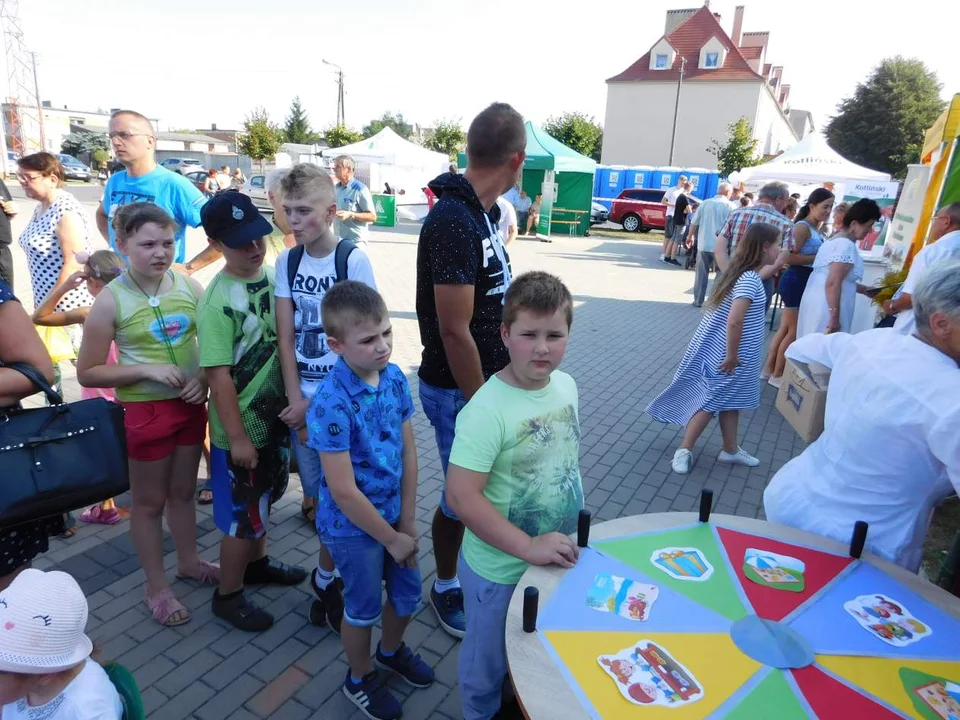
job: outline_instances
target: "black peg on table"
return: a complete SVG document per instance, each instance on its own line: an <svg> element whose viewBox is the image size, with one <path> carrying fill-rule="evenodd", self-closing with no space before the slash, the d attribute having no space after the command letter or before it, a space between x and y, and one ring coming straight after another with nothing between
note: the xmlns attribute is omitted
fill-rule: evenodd
<svg viewBox="0 0 960 720"><path fill-rule="evenodd" d="M868 529L868 523L864 521L857 521L854 526L850 547L850 556L858 559L860 558L864 547Z"/></svg>
<svg viewBox="0 0 960 720"><path fill-rule="evenodd" d="M588 546L591 517L591 511L584 509L579 510L578 525L578 547L583 548Z"/></svg>
<svg viewBox="0 0 960 720"><path fill-rule="evenodd" d="M699 521L703 523L708 522L712 508L713 495L713 491L709 489L703 489L701 493L699 511Z"/></svg>
<svg viewBox="0 0 960 720"><path fill-rule="evenodd" d="M538 606L539 592L537 588L532 586L527 586L524 591L523 610L523 631L527 633L532 633L536 631L536 626L538 611Z"/></svg>

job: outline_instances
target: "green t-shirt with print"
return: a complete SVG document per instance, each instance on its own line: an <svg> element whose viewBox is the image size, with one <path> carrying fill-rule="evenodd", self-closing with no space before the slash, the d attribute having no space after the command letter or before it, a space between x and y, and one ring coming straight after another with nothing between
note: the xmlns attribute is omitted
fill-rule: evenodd
<svg viewBox="0 0 960 720"><path fill-rule="evenodd" d="M532 537L554 531L569 535L577 530L578 512L583 506L583 493L579 465L578 393L573 377L555 370L546 388L530 391L507 385L494 374L458 414L450 463L472 471L490 474L483 494L506 519ZM461 549L471 569L489 582L516 584L527 568L527 563L487 544L467 528Z"/></svg>
<svg viewBox="0 0 960 720"><path fill-rule="evenodd" d="M276 327L273 292L275 275L272 267L265 266L257 278L244 280L236 278L222 271L215 276L199 303L197 322L201 367L230 366L244 429L254 446L260 449L288 431L277 416L287 404L277 348ZM221 449L229 449L229 441L220 420L215 401L210 400L209 417L212 443Z"/></svg>

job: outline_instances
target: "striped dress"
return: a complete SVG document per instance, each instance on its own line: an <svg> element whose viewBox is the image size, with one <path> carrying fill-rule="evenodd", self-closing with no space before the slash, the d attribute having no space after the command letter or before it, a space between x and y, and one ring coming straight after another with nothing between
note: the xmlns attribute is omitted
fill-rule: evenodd
<svg viewBox="0 0 960 720"><path fill-rule="evenodd" d="M752 410L760 405L760 375L765 328L766 298L761 278L755 270L744 272L718 308L706 312L688 347L671 383L646 409L647 413L661 422L686 425L695 413L703 409L714 414L727 410ZM722 374L718 368L726 357L727 321L733 300L748 297L751 302L745 317L739 352L740 365L732 375Z"/></svg>

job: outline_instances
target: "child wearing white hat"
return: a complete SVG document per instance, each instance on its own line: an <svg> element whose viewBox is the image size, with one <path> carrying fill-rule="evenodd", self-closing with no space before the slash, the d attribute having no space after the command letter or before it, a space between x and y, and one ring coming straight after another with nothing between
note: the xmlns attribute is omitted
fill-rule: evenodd
<svg viewBox="0 0 960 720"><path fill-rule="evenodd" d="M94 646L84 632L88 616L88 605L81 589L71 576L63 572L25 569L0 595L0 720L120 720L123 712L120 697L103 668L89 657Z"/></svg>

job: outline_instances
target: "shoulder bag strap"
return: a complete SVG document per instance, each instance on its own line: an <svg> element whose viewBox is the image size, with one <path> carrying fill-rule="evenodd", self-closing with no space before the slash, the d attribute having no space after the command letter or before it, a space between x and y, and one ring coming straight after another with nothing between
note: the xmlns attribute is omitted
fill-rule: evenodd
<svg viewBox="0 0 960 720"><path fill-rule="evenodd" d="M46 380L38 370L29 364L16 362L3 365L5 367L17 371L33 382L46 396L51 405L60 405L64 403L63 399Z"/></svg>

